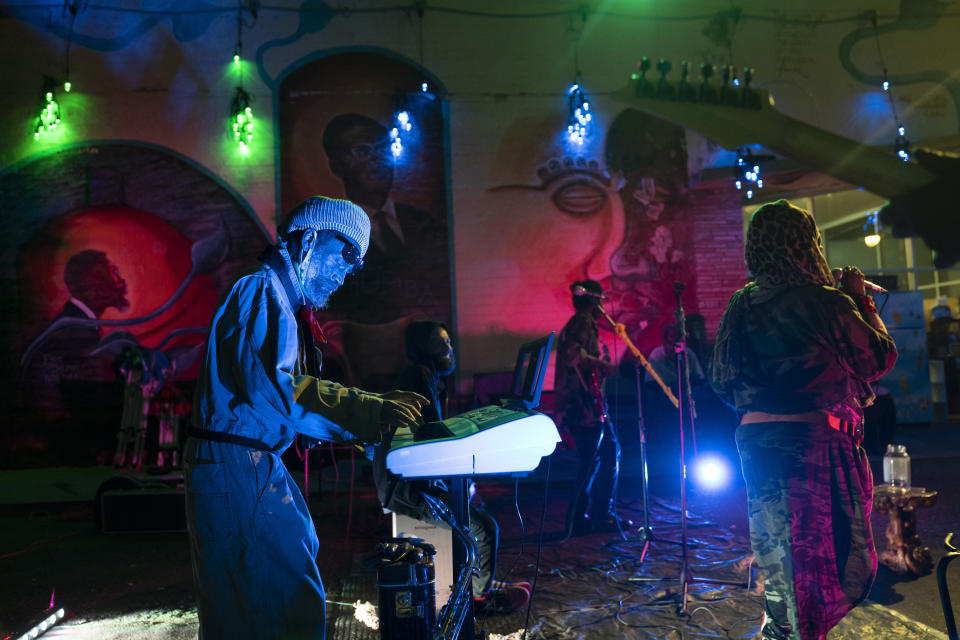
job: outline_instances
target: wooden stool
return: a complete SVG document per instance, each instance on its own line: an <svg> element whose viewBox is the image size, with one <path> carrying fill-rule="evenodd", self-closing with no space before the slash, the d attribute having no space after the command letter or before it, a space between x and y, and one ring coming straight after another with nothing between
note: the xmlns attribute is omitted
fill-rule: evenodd
<svg viewBox="0 0 960 640"><path fill-rule="evenodd" d="M916 529L916 508L934 506L939 492L918 488L903 489L886 485L874 486L873 501L874 510L889 515L889 522L885 534L887 546L879 555L880 562L899 575L905 574L909 571L919 576L928 574L932 571L933 563L929 548L923 546Z"/></svg>

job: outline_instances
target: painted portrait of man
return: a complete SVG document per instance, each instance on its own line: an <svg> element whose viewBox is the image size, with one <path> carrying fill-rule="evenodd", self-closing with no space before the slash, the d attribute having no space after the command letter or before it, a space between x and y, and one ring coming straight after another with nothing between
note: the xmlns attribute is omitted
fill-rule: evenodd
<svg viewBox="0 0 960 640"><path fill-rule="evenodd" d="M449 322L451 315L450 254L447 219L442 102L433 92L422 92L422 72L398 60L375 53L356 52L331 55L302 65L283 80L280 91L281 155L282 168L281 205L284 210L296 202L315 194L346 198L362 207L371 220L371 240L363 269L349 279L330 299L325 317L367 324L382 324L413 315L434 317ZM400 110L407 112L411 129L404 131L395 118ZM403 144L394 144L398 135Z"/></svg>

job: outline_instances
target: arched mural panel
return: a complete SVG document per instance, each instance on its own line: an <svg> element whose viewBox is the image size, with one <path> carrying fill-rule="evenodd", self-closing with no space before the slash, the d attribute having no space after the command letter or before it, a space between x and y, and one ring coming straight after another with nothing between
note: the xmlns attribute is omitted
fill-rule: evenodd
<svg viewBox="0 0 960 640"><path fill-rule="evenodd" d="M159 394L166 384L187 396L216 302L240 270L251 264L270 239L241 201L215 179L181 157L165 150L124 143L105 142L60 150L13 167L0 176L0 207L6 214L0 266L2 286L3 367L8 380L17 381L4 390L9 421L3 453L42 451L54 457L70 448L80 462L105 461L121 423L125 376L120 370L135 363L142 381L154 381L146 399Z"/></svg>
<svg viewBox="0 0 960 640"><path fill-rule="evenodd" d="M327 317L376 325L414 314L451 322L450 254L448 235L443 101L430 87L428 92L417 91L427 79L422 71L394 57L370 51L350 51L330 54L297 67L280 83L278 108L281 172L281 206L284 213L309 196L318 194L346 198L362 206L371 217L372 235L364 269L351 278L330 298ZM399 130L403 151L393 152L390 130L399 126L394 115L404 109L409 115L410 131Z"/></svg>

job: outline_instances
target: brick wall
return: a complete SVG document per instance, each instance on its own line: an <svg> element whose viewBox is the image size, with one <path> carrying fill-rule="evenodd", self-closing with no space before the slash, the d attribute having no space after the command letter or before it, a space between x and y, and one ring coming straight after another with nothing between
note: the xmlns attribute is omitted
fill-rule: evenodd
<svg viewBox="0 0 960 640"><path fill-rule="evenodd" d="M697 271L697 283L699 310L706 317L708 333L713 336L732 293L743 286L747 277L743 254L744 243L741 195L729 180L705 182L692 191L689 203L688 214L693 230L692 248Z"/></svg>

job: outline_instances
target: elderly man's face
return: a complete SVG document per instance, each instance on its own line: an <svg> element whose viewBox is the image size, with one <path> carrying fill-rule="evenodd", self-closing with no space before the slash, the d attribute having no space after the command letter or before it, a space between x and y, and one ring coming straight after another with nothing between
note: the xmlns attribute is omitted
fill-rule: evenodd
<svg viewBox="0 0 960 640"><path fill-rule="evenodd" d="M330 296L342 285L347 274L352 271L353 266L347 263L343 256L345 242L332 233L318 233L314 232L304 235L304 247L299 268L304 293L311 305L318 308L324 307Z"/></svg>
<svg viewBox="0 0 960 640"><path fill-rule="evenodd" d="M352 187L372 193L390 191L394 176L394 160L390 147L390 140L384 129L370 125L356 125L343 131L336 141L336 150L330 159L331 171Z"/></svg>

